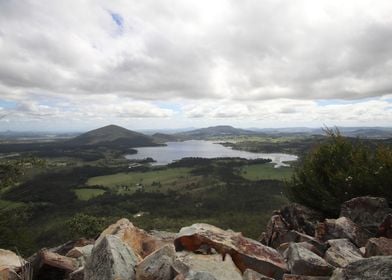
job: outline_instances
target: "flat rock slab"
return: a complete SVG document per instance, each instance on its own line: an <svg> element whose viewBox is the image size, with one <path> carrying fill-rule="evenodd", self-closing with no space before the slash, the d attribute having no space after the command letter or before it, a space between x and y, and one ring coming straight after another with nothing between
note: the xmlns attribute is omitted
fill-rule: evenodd
<svg viewBox="0 0 392 280"><path fill-rule="evenodd" d="M225 280L229 279L234 280L242 280L242 275L241 273L233 262L229 255L225 257L225 260L223 260L222 256L218 254L208 255L195 254L191 252L182 251L184 252L177 252L177 267L179 262L187 268L181 272L187 277L194 277L195 273L200 272L206 272L217 280Z"/></svg>
<svg viewBox="0 0 392 280"><path fill-rule="evenodd" d="M328 276L332 274L334 267L327 263L325 260L314 253L299 245L295 243L290 243L287 252L287 262L292 274L304 275L315 276Z"/></svg>
<svg viewBox="0 0 392 280"><path fill-rule="evenodd" d="M365 257L378 256L388 256L392 255L392 239L382 237L380 238L370 238L367 243L365 247Z"/></svg>
<svg viewBox="0 0 392 280"><path fill-rule="evenodd" d="M340 268L335 270L330 280L379 280L391 280L392 274L392 256L377 256L375 257L365 258L349 264L349 265L344 268Z"/></svg>
<svg viewBox="0 0 392 280"><path fill-rule="evenodd" d="M254 240L243 237L242 234L230 231L226 231L214 226L206 224L195 224L189 227L182 228L177 236L174 243L177 251L186 250L191 251L195 251L204 246L213 248L219 253L223 255L230 255L237 267L243 272L248 268L249 268L269 277L278 278L282 276L287 270L286 264L282 256L274 249L266 246Z"/></svg>
<svg viewBox="0 0 392 280"><path fill-rule="evenodd" d="M131 249L118 237L113 235L105 235L94 247L91 256L87 260L84 271L85 276L84 280L135 280L135 273L134 269L138 259Z"/></svg>
<svg viewBox="0 0 392 280"><path fill-rule="evenodd" d="M330 248L326 252L324 258L327 262L336 267L346 267L350 263L358 260L363 258L361 253L358 248L347 239L333 239L328 241Z"/></svg>

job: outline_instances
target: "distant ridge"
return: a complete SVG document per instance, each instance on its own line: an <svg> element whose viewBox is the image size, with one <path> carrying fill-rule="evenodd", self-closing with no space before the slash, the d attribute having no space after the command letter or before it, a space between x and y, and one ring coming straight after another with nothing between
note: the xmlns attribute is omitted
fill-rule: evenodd
<svg viewBox="0 0 392 280"><path fill-rule="evenodd" d="M68 141L67 140L67 144L77 146L86 146L103 145L107 146L109 145L124 146L133 147L148 146L152 146L156 145L153 138L138 132L132 131L122 127L115 125L109 125L93 130L89 131L74 138Z"/></svg>
<svg viewBox="0 0 392 280"><path fill-rule="evenodd" d="M207 138L205 137L224 136L247 135L252 135L257 134L259 133L251 130L249 130L237 128L227 125L221 125L219 126L215 126L204 128L197 129L181 133L175 135L185 138L198 139Z"/></svg>

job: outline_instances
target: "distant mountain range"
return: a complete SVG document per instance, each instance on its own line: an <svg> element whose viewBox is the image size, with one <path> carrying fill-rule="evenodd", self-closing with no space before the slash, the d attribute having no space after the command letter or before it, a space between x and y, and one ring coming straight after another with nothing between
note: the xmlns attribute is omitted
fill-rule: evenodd
<svg viewBox="0 0 392 280"><path fill-rule="evenodd" d="M7 141L26 141L58 140L72 138L65 142L70 145L107 145L111 144L126 145L134 147L141 146L149 146L170 141L186 140L193 139L206 139L215 137L247 135L281 136L300 135L306 136L311 135L325 135L325 131L321 128L293 127L295 128L255 128L243 129L225 125L215 126L204 128L182 130L160 130L156 131L152 130L143 130L149 135L134 131L115 125L109 125L78 135L75 133L61 133L39 132L20 132L8 131L0 132L0 140ZM383 139L392 138L392 127L337 127L343 136L373 139Z"/></svg>

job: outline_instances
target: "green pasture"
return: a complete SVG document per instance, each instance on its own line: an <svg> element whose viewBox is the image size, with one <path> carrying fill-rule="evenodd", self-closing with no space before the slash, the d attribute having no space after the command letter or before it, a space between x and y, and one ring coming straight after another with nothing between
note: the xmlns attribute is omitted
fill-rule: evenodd
<svg viewBox="0 0 392 280"><path fill-rule="evenodd" d="M293 172L293 168L289 167L283 167L275 168L273 163L266 164L261 164L249 165L242 167L240 173L242 177L248 180L254 181L261 180L267 180L269 179L274 180L279 180L283 181L288 180L291 178Z"/></svg>

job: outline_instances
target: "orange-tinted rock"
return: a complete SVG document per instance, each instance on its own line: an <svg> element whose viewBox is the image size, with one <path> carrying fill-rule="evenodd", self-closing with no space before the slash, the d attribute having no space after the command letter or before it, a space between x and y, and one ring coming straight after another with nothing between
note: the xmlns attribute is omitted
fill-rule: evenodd
<svg viewBox="0 0 392 280"><path fill-rule="evenodd" d="M244 237L239 233L235 233L231 231L225 231L217 227L206 224L195 224L189 227L182 228L175 241L175 246L177 251L185 250L196 251L202 246L209 246L214 249L219 253L223 255L229 254L236 265L243 273L248 267L249 268L269 277L279 278L288 270L282 257L277 251L258 242Z"/></svg>
<svg viewBox="0 0 392 280"><path fill-rule="evenodd" d="M282 279L283 280L329 280L330 278L331 277L319 276L311 276L299 275L289 274L285 274Z"/></svg>
<svg viewBox="0 0 392 280"><path fill-rule="evenodd" d="M387 256L392 255L392 239L382 237L380 238L370 238L367 243L365 249L365 257L380 256Z"/></svg>
<svg viewBox="0 0 392 280"><path fill-rule="evenodd" d="M99 237L96 241L96 243L100 242L105 236L110 235L114 235L120 238L124 243L130 247L133 251L141 260L156 250L160 248L167 243L149 234L143 230L136 227L127 219L124 218L111 225L102 232Z"/></svg>

